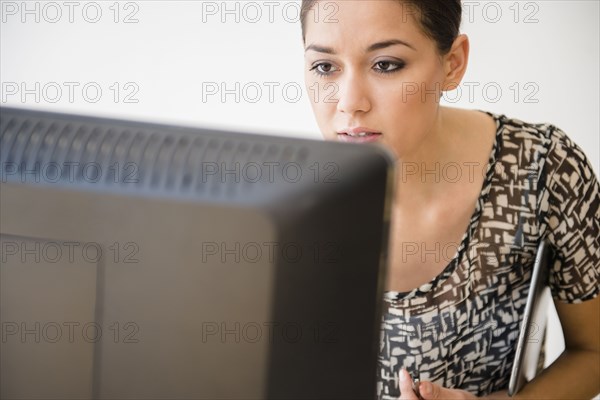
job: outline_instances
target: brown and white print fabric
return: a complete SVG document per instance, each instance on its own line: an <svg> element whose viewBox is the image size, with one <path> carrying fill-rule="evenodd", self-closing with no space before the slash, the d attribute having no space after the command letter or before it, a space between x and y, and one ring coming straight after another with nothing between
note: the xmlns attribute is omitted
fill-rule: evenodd
<svg viewBox="0 0 600 400"><path fill-rule="evenodd" d="M480 396L507 388L528 291L536 249L541 240L548 240L555 252L549 283L554 299L569 303L577 303L596 297L599 292L600 256L600 186L589 161L579 147L560 129L550 124L532 124L497 114L485 112L496 120L497 128L495 142L486 167L484 183L468 227L460 243L451 251L454 255L442 273L426 284L407 293L385 292L377 376L378 380L377 394L379 399L394 399L399 396L398 373L403 367L413 374L447 387L459 388ZM543 332L533 332L541 341Z"/></svg>

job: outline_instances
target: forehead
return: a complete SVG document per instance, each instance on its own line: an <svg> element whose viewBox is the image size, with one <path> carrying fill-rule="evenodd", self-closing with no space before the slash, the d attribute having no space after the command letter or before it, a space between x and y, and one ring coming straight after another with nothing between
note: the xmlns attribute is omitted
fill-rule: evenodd
<svg viewBox="0 0 600 400"><path fill-rule="evenodd" d="M305 37L306 45L315 44L336 48L366 48L369 44L383 40L400 39L410 43L416 47L426 47L430 45L429 40L422 32L417 22L418 18L417 9L413 6L398 0L341 0L337 1L319 0L313 5L313 9L306 15L305 26Z"/></svg>

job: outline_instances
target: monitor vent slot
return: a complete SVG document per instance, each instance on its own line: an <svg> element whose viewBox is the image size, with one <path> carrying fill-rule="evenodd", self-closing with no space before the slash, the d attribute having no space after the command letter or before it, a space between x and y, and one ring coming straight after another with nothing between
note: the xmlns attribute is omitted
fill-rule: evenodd
<svg viewBox="0 0 600 400"><path fill-rule="evenodd" d="M258 186L269 184L282 177L287 181L293 181L298 173L308 173L307 165L308 151L306 147L274 144L255 135L248 135L248 139L222 132L105 120L96 118L67 116L58 114L38 113L22 110L2 109L0 116L0 155L3 181L87 186L95 188L157 191L195 196L224 197L238 196L259 190Z"/></svg>

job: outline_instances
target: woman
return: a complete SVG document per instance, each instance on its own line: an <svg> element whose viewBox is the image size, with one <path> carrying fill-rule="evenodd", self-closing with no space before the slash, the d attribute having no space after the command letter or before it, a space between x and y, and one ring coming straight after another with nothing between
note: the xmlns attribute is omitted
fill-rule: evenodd
<svg viewBox="0 0 600 400"><path fill-rule="evenodd" d="M549 124L531 124L488 112L441 107L439 101L444 91L455 89L465 74L469 53L469 39L459 32L462 8L459 0L303 1L301 18L305 48L306 84L310 94L318 87L320 95L311 99L318 124L326 139L361 143L374 141L389 148L398 157L398 188L393 208L389 272L385 297L378 374L378 397L385 399L416 399L408 372L421 375L420 393L423 398L463 399L478 396L505 397L537 245L542 239L550 242L556 254L549 282L566 341L566 351L518 394L517 398L590 398L600 392L599 320L600 224L600 186L585 155L560 129Z"/></svg>

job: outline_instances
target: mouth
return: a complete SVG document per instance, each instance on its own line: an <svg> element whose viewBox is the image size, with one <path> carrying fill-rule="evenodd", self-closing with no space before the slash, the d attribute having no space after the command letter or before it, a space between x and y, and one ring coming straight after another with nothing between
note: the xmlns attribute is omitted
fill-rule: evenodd
<svg viewBox="0 0 600 400"><path fill-rule="evenodd" d="M337 132L337 137L338 141L354 143L368 143L377 141L382 138L382 133L369 128L360 127L356 128L349 128L341 130Z"/></svg>

